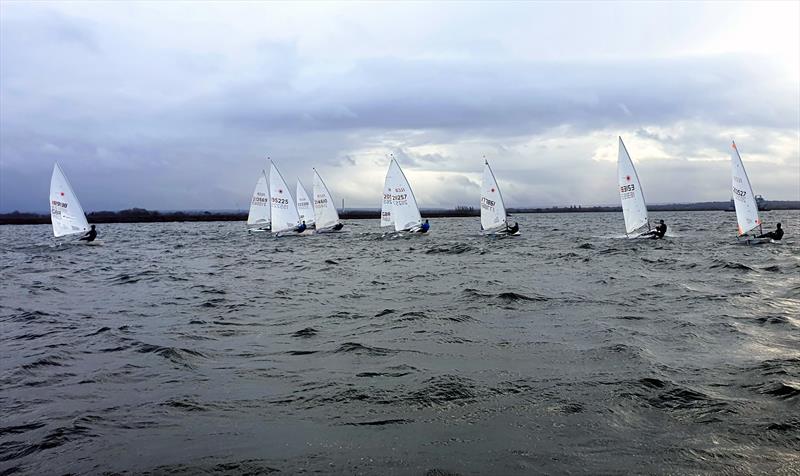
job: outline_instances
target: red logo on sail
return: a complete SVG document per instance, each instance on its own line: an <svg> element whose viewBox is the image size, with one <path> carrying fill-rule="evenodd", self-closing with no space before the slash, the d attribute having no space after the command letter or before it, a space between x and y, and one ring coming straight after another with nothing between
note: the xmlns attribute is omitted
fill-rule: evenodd
<svg viewBox="0 0 800 476"><path fill-rule="evenodd" d="M626 181L631 181L631 176L629 175L626 176Z"/></svg>

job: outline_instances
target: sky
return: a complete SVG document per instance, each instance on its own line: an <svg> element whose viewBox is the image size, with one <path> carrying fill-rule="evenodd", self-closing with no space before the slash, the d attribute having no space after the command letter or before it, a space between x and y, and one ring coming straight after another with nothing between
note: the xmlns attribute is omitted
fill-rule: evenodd
<svg viewBox="0 0 800 476"><path fill-rule="evenodd" d="M800 200L800 2L318 2L0 2L0 212L48 210L49 181L55 161L61 165L86 210L153 209L246 209L260 170L270 156L291 185L298 177L309 188L315 166L339 203L343 198L347 207L379 208L390 153L398 159L422 208L478 206L483 157L490 160L508 207L619 203L616 172L617 137L621 135L635 163L649 204L730 200L730 139L735 138L756 193L773 200Z"/></svg>

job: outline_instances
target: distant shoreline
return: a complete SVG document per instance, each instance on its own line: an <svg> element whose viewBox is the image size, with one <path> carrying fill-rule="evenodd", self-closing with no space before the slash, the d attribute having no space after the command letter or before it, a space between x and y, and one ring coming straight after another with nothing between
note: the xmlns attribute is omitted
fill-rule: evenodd
<svg viewBox="0 0 800 476"><path fill-rule="evenodd" d="M105 211L88 213L87 218L90 223L102 224L113 223L197 222L226 221L247 221L247 211L227 212L193 211L160 212L137 208L117 212ZM621 212L621 206L567 206L569 207L529 208L508 208L509 214L555 213L578 213ZM702 203L651 205L647 208L652 212L699 211L732 211L730 202L700 202ZM14 212L0 215L0 225L17 225L50 224L50 216L44 214ZM454 209L434 209L421 211L423 218L468 217L479 217L479 209L474 207L459 207ZM340 219L380 219L380 210L356 209L340 212ZM800 210L800 201L769 201L765 210Z"/></svg>

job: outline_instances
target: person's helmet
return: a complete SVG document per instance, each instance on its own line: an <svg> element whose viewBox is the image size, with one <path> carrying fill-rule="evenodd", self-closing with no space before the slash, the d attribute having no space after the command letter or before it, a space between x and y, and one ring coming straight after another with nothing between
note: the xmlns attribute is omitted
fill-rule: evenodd
<svg viewBox="0 0 800 476"><path fill-rule="evenodd" d="M661 224L664 224L664 220L662 218L660 221Z"/></svg>
<svg viewBox="0 0 800 476"><path fill-rule="evenodd" d="M95 225L91 225L91 229L95 229Z"/></svg>
<svg viewBox="0 0 800 476"><path fill-rule="evenodd" d="M777 223L777 228L781 228L781 223Z"/></svg>

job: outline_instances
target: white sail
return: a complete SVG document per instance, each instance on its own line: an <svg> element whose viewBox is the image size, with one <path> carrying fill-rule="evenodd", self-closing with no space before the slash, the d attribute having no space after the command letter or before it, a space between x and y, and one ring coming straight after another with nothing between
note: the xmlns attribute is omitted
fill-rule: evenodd
<svg viewBox="0 0 800 476"><path fill-rule="evenodd" d="M381 212L381 227L390 226L394 224L394 217L392 211L393 208L392 203L392 190L393 176L396 172L396 169L392 167L393 159L392 160L386 174L382 196L383 196Z"/></svg>
<svg viewBox="0 0 800 476"><path fill-rule="evenodd" d="M481 190L481 226L484 231L491 231L506 225L506 211L501 193L498 186L496 179L487 161L485 161Z"/></svg>
<svg viewBox="0 0 800 476"><path fill-rule="evenodd" d="M315 214L313 205L305 189L298 178L296 189L297 208L300 220L306 222L307 227L311 227L315 222Z"/></svg>
<svg viewBox="0 0 800 476"><path fill-rule="evenodd" d="M51 219L54 236L59 237L88 231L89 226L83 210L69 182L57 162L54 167L51 179L50 192L50 199Z"/></svg>
<svg viewBox="0 0 800 476"><path fill-rule="evenodd" d="M314 211L316 219L317 229L328 228L339 224L339 216L330 192L318 172L314 169L313 185L314 205Z"/></svg>
<svg viewBox="0 0 800 476"><path fill-rule="evenodd" d="M618 166L619 190L626 229L626 233L630 233L647 225L649 229L648 213L644 197L639 179L632 161L620 136L619 141Z"/></svg>
<svg viewBox="0 0 800 476"><path fill-rule="evenodd" d="M296 205L287 185L274 163L270 160L270 170L269 181L272 225L271 230L276 233L292 229L299 225L300 220Z"/></svg>
<svg viewBox="0 0 800 476"><path fill-rule="evenodd" d="M266 228L270 226L271 208L268 182L266 173L263 169L257 181L252 197L247 222L247 226L262 228Z"/></svg>
<svg viewBox="0 0 800 476"><path fill-rule="evenodd" d="M752 187L739 154L735 142L732 142L731 162L732 170L732 194L734 201L738 225L738 234L741 236L761 225L761 222L758 215L758 209Z"/></svg>
<svg viewBox="0 0 800 476"><path fill-rule="evenodd" d="M395 159L392 158L387 175L387 179L391 193L391 211L396 231L408 230L421 225L422 222L420 213L412 190L404 174Z"/></svg>

